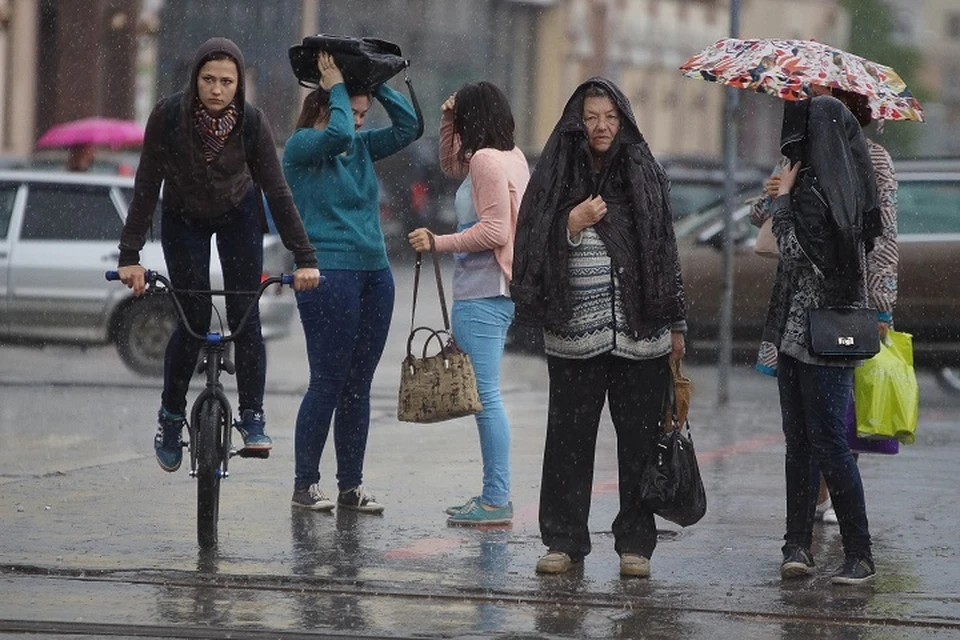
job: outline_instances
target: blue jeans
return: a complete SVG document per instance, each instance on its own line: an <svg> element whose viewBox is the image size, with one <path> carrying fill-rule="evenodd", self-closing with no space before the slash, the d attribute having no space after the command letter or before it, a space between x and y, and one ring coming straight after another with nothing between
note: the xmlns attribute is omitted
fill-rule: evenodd
<svg viewBox="0 0 960 640"><path fill-rule="evenodd" d="M506 506L510 498L510 427L500 394L500 368L507 330L514 316L514 302L505 296L455 301L452 310L452 328L454 337L458 344L470 357L475 371L480 399L484 410L476 415L483 465L483 472L481 501L485 504L498 507Z"/></svg>
<svg viewBox="0 0 960 640"><path fill-rule="evenodd" d="M362 473L370 419L370 387L387 339L395 298L394 280L390 269L377 271L323 270L326 282L316 289L296 293L298 308L305 336L310 373L309 386L300 406L295 427L295 490L303 490L320 480L319 463L335 412L334 440L337 462L338 488L342 491L362 485Z"/></svg>
<svg viewBox="0 0 960 640"><path fill-rule="evenodd" d="M806 549L811 546L816 498L821 472L828 487L838 519L845 554L861 557L871 557L871 544L861 477L847 441L845 420L853 385L853 367L829 367L806 364L780 353L777 373L786 450L785 459L786 493L786 545L799 545Z"/></svg>
<svg viewBox="0 0 960 640"><path fill-rule="evenodd" d="M176 212L164 209L162 214L161 241L169 277L175 289L210 290L210 239L215 234L226 291L255 291L260 283L263 263L262 232L257 204L257 191L252 188L236 208L212 220L186 220ZM240 412L248 409L262 411L266 368L266 357L258 307L254 306L242 333L234 343L234 348ZM187 391L195 369L202 343L189 336L179 322L170 339L165 354L162 406L170 412L185 416ZM191 327L202 335L207 333L211 319L211 300L208 296L184 295L179 298ZM231 331L235 330L253 295L232 295L225 298L227 322Z"/></svg>

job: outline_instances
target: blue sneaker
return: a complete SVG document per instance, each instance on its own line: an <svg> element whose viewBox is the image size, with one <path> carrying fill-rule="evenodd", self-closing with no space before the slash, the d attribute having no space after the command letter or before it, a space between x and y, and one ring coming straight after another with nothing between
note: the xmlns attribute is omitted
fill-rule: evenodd
<svg viewBox="0 0 960 640"><path fill-rule="evenodd" d="M450 517L447 521L448 525L465 526L502 525L511 524L513 516L513 507L511 501L505 506L490 510L484 508L479 500L474 500L463 509Z"/></svg>
<svg viewBox="0 0 960 640"><path fill-rule="evenodd" d="M169 412L162 408L158 411L158 428L154 442L155 454L158 464L164 471L173 472L178 470L182 462L184 444L182 438L182 431L187 422L184 417Z"/></svg>
<svg viewBox="0 0 960 640"><path fill-rule="evenodd" d="M272 447L272 441L270 437L265 434L265 417L262 411L248 410L243 411L240 420L235 422L234 425L240 433L243 439L244 445L244 449L250 451L269 451Z"/></svg>
<svg viewBox="0 0 960 640"><path fill-rule="evenodd" d="M455 515L461 511L468 508L472 507L474 502L479 502L481 496L473 496L463 504L452 506L450 506L445 509L445 513L451 516Z"/></svg>

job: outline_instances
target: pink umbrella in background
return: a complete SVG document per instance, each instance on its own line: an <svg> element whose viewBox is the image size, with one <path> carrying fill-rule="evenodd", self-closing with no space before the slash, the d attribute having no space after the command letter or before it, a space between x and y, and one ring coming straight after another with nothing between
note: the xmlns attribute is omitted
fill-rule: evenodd
<svg viewBox="0 0 960 640"><path fill-rule="evenodd" d="M37 148L66 147L72 147L84 145L107 146L114 150L122 147L137 146L142 144L144 136L144 128L136 121L98 117L90 117L57 125L46 131L36 144Z"/></svg>

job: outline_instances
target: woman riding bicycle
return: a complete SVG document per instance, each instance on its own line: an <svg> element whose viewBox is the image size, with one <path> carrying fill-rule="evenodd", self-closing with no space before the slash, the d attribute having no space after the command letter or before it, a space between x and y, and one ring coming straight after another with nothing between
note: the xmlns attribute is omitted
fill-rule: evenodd
<svg viewBox="0 0 960 640"><path fill-rule="evenodd" d="M294 289L301 291L318 287L320 276L314 250L307 236L280 168L272 132L263 112L245 102L244 60L240 49L227 38L211 38L197 50L187 90L157 103L148 120L131 204L120 241L119 277L137 296L145 292L145 271L138 261L163 182L161 237L168 275L176 290L209 290L210 239L216 234L225 290L253 292L258 287L262 273L262 236L266 228L259 192L262 188L282 240L295 257ZM202 343L188 335L180 321L168 344L164 364L164 384L154 445L157 461L166 472L176 471L181 466L187 392ZM259 314L255 307L235 345L240 420L234 424L242 435L247 451L269 451L273 443L265 431L263 404L266 364ZM207 333L211 316L210 301L204 297L186 296L180 299L191 327L200 334ZM226 299L228 325L234 331L251 300L249 295L233 295Z"/></svg>

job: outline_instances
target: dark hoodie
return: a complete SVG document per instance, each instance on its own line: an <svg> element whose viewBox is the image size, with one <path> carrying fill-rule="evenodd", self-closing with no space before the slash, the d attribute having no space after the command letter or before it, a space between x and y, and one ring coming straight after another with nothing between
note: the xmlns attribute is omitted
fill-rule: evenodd
<svg viewBox="0 0 960 640"><path fill-rule="evenodd" d="M668 179L640 133L629 102L617 86L607 79L594 77L579 86L569 100L536 165L520 207L516 237L511 295L516 305L516 321L533 326L556 327L570 319L567 224L571 209L588 197L599 194L608 205L608 213L595 227L623 284L622 293L628 325L638 339L686 317L679 261L670 208ZM593 84L602 88L610 95L621 114L621 128L598 173L593 172L582 114L585 90Z"/></svg>
<svg viewBox="0 0 960 640"><path fill-rule="evenodd" d="M162 182L164 210L190 220L204 220L217 218L238 206L255 183L263 190L283 243L293 253L297 267L316 267L317 262L281 169L271 128L259 108L259 139L248 166L243 144L242 129L247 110L257 108L245 102L245 67L241 50L227 38L210 38L196 52L187 89L182 94L175 137L170 135L164 99L157 103L148 119L132 200L121 237L119 266L137 264L157 201ZM204 157L203 144L193 122L193 106L198 99L197 79L200 68L216 54L226 54L236 63L238 72L237 92L234 98L238 119L221 152L208 164Z"/></svg>

